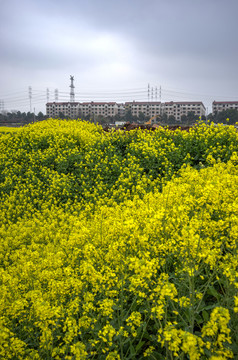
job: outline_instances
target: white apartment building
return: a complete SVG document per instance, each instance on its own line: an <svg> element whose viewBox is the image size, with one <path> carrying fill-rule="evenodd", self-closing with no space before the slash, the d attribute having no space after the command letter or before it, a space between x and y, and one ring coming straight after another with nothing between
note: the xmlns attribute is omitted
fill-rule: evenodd
<svg viewBox="0 0 238 360"><path fill-rule="evenodd" d="M174 116L177 121L180 121L182 116L183 115L187 116L189 112L193 112L196 117L198 118L202 116L205 116L206 112L206 108L202 102L176 102L170 101L172 102L165 102L163 105L163 113L166 113L168 117L170 116Z"/></svg>
<svg viewBox="0 0 238 360"><path fill-rule="evenodd" d="M159 102L138 102L132 101L134 102L125 102L125 108L126 110L130 109L133 116L138 116L141 111L146 116L152 117L158 115L167 114L167 116L174 116L177 121L181 120L182 114L187 116L189 112L194 112L195 116L198 118L203 115L205 115L206 111L204 104L201 102L167 102L163 103Z"/></svg>
<svg viewBox="0 0 238 360"><path fill-rule="evenodd" d="M91 115L99 116L100 115L104 117L111 116L115 116L115 102L110 103L100 102L86 102L80 104L80 114L84 116Z"/></svg>
<svg viewBox="0 0 238 360"><path fill-rule="evenodd" d="M93 115L98 116L100 115L104 117L113 117L117 114L122 117L125 115L125 105L120 103L112 102L95 102L86 102L82 103L76 102L50 102L46 104L46 115L49 117L58 117L61 113L72 118L77 118L88 115L93 116Z"/></svg>
<svg viewBox="0 0 238 360"><path fill-rule="evenodd" d="M100 115L104 117L113 117L117 115L122 116L126 115L125 114L125 109L124 104L120 104L115 102L92 102L94 101L90 102L80 103L79 106L80 115L85 116L90 115L94 115L98 116Z"/></svg>
<svg viewBox="0 0 238 360"><path fill-rule="evenodd" d="M132 115L135 116L139 116L140 112L144 114L145 116L152 117L156 115L161 115L162 113L162 103L160 102L138 102L135 101L131 102L126 102L125 105L125 110L131 110Z"/></svg>
<svg viewBox="0 0 238 360"><path fill-rule="evenodd" d="M135 101L123 103L109 102L95 102L85 102L81 103L77 102L51 102L46 104L46 113L48 117L58 117L61 113L72 118L80 118L88 116L94 116L113 117L117 115L123 117L128 110L131 110L132 116L137 116L141 113L148 117L152 117L158 115L167 114L168 117L172 115L177 121L181 120L182 115L188 115L189 112L194 112L195 116L198 118L206 113L206 109L202 102L167 102L163 103L159 102L137 102Z"/></svg>
<svg viewBox="0 0 238 360"><path fill-rule="evenodd" d="M59 116L61 112L64 116L68 116L72 118L77 118L79 114L79 103L77 102L50 102L46 104L46 114L48 117L52 117L54 118Z"/></svg>
<svg viewBox="0 0 238 360"><path fill-rule="evenodd" d="M212 106L212 114L214 115L219 112L230 109L236 109L238 112L238 101L231 101L221 102L213 101Z"/></svg>

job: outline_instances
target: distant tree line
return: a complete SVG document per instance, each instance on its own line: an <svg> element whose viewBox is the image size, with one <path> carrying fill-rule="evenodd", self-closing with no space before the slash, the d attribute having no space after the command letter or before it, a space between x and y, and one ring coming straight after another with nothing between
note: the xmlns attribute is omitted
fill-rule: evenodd
<svg viewBox="0 0 238 360"><path fill-rule="evenodd" d="M228 110L224 110L221 112L217 112L213 115L214 114L209 114L208 117L209 120L215 123L231 124L232 125L238 122L238 111L235 109L226 109Z"/></svg>
<svg viewBox="0 0 238 360"><path fill-rule="evenodd" d="M98 122L98 123L103 125L106 124L112 124L116 122L117 121L123 121L133 123L143 123L149 121L152 116L147 116L142 112L140 112L138 116L132 115L132 111L131 110L127 110L125 114L126 115L122 117L118 115L118 114L112 117L103 117L103 115L88 115L83 119L90 121ZM182 115L181 120L182 121L177 121L176 118L172 115L168 116L165 112L162 116L157 115L157 122L158 122L165 125L178 124L185 124L189 125L194 124L198 119L199 121L197 114L196 116L194 112L190 112L186 115ZM206 116L202 116L202 120L206 120Z"/></svg>
<svg viewBox="0 0 238 360"><path fill-rule="evenodd" d="M0 124L5 125L9 125L13 124L14 126L26 124L36 121L40 121L46 119L47 117L41 112L38 113L38 115L33 114L35 113L30 112L12 111L10 112L4 112L0 113Z"/></svg>
<svg viewBox="0 0 238 360"><path fill-rule="evenodd" d="M217 113L214 116L212 113L207 116L203 115L200 117L192 111L186 115L182 115L180 122L172 115L169 116L165 113L157 117L157 121L162 124L167 125L177 124L190 125L194 124L200 120L205 121L209 120L210 121L216 123L230 124L234 124L238 122L238 111L235 109L230 109ZM117 115L113 117L104 117L101 115L96 116L88 115L85 118L85 120L94 121L100 124L106 124L113 123L116 121L123 121L133 123L142 123L147 121L151 118L145 115L141 111L138 116L133 116L131 110L129 110L125 113L125 117L121 117Z"/></svg>
<svg viewBox="0 0 238 360"><path fill-rule="evenodd" d="M37 115L31 112L10 111L12 112L4 112L0 113L0 125L11 125L18 126L26 124L37 121L45 120L48 117L41 112L40 111ZM139 113L139 116L133 116L131 110L127 110L124 117L118 115L105 117L102 115L96 115L90 114L86 116L78 116L85 120L101 124L101 125L112 124L118 121L123 121L133 123L142 123L146 122L151 118L147 116L142 112ZM238 122L238 111L235 109L228 109L221 112L218 112L213 115L212 113L207 116L209 117L202 116L201 120L205 121L208 120L217 123L234 124ZM169 125L178 123L182 124L191 125L199 120L198 115L191 111L186 115L181 115L181 121L177 121L175 117L172 115L169 116L165 113L157 117L157 121L160 123ZM56 118L66 119L70 119L70 117L60 113Z"/></svg>
<svg viewBox="0 0 238 360"><path fill-rule="evenodd" d="M191 111L186 115L182 115L180 121L177 121L175 117L173 115L167 116L168 115L164 113L161 118L162 123L169 124L167 125L178 123L178 122L185 125L191 125L198 121L199 120L199 116L194 113L196 112ZM205 121L207 117L203 116L202 115L201 120Z"/></svg>

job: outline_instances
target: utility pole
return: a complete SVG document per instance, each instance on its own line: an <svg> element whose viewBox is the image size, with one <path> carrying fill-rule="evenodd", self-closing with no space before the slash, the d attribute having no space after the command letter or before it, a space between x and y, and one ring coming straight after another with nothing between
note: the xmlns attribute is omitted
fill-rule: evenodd
<svg viewBox="0 0 238 360"><path fill-rule="evenodd" d="M159 94L160 104L160 115L162 115L162 105L161 100L162 102L162 97L161 92L162 94L161 89L161 85L160 88Z"/></svg>
<svg viewBox="0 0 238 360"><path fill-rule="evenodd" d="M55 102L59 101L58 100L58 89L55 89Z"/></svg>
<svg viewBox="0 0 238 360"><path fill-rule="evenodd" d="M150 108L151 108L150 103L150 84L148 84L148 100L147 109L146 116L147 116L151 117Z"/></svg>
<svg viewBox="0 0 238 360"><path fill-rule="evenodd" d="M150 100L150 84L148 84L148 103Z"/></svg>
<svg viewBox="0 0 238 360"><path fill-rule="evenodd" d="M46 91L47 104L49 102L50 92L49 93L49 88L47 88Z"/></svg>
<svg viewBox="0 0 238 360"><path fill-rule="evenodd" d="M30 108L30 114L32 111L32 88L30 85L28 89L29 90L29 94Z"/></svg>

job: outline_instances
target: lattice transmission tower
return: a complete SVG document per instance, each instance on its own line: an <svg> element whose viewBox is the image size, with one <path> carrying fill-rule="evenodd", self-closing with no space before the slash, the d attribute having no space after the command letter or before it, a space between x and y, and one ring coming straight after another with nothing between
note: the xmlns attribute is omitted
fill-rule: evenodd
<svg viewBox="0 0 238 360"><path fill-rule="evenodd" d="M75 98L74 89L75 88L74 83L74 76L71 76L70 74L70 82L71 80L70 89L70 102L74 102Z"/></svg>

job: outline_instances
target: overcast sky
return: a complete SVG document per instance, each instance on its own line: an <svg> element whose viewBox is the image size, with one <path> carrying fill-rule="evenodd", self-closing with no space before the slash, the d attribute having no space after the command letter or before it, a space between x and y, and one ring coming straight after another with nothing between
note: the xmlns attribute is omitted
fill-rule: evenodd
<svg viewBox="0 0 238 360"><path fill-rule="evenodd" d="M168 101L203 101L210 111L212 100L238 100L238 0L81 0L0 0L0 105L2 110L2 100L6 110L30 111L29 86L32 86L32 110L45 112L46 94L48 87L51 101L55 99L55 89L59 90L59 101L69 101L70 74L75 78L75 101L127 101L148 99L148 84L154 88L154 101L157 87L157 100Z"/></svg>

